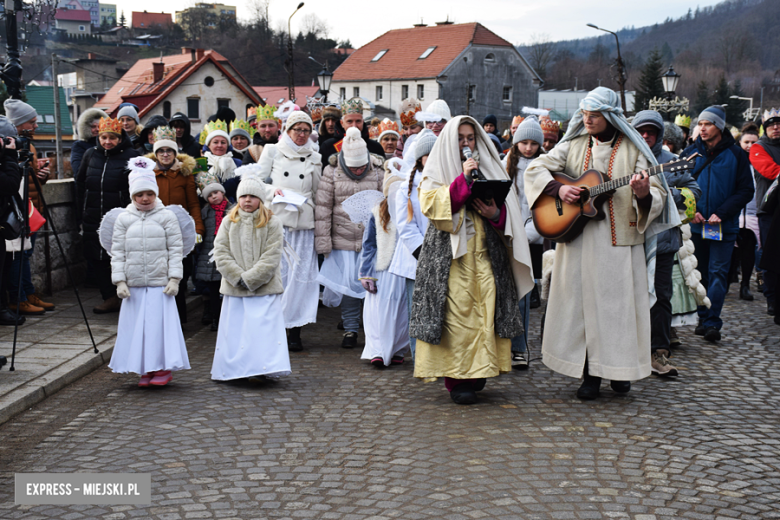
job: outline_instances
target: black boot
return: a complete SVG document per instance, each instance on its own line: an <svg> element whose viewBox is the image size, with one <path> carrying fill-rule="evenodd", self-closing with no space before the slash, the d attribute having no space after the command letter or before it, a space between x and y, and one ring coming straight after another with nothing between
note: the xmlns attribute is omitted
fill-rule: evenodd
<svg viewBox="0 0 780 520"><path fill-rule="evenodd" d="M743 284L740 288L740 293L739 298L746 301L752 301L755 299L754 298L751 292L750 293L749 285L745 284Z"/></svg>
<svg viewBox="0 0 780 520"><path fill-rule="evenodd" d="M215 319L213 320L212 321L210 327L210 331L214 331L212 332L218 331L219 324L219 320Z"/></svg>
<svg viewBox="0 0 780 520"><path fill-rule="evenodd" d="M208 300L203 300L203 311L201 319L201 324L206 325L211 324L214 319L210 310L209 304Z"/></svg>
<svg viewBox="0 0 780 520"><path fill-rule="evenodd" d="M7 309L0 309L0 325L5 326L14 326L16 322L17 316L15 313L13 313ZM23 316L19 316L18 321L19 325L23 325L27 319Z"/></svg>
<svg viewBox="0 0 780 520"><path fill-rule="evenodd" d="M618 393L627 393L630 391L631 385L630 381L618 381L612 380L610 383L612 390Z"/></svg>
<svg viewBox="0 0 780 520"><path fill-rule="evenodd" d="M533 309L540 307L541 303L540 296L537 283L531 291L530 300L530 308Z"/></svg>
<svg viewBox="0 0 780 520"><path fill-rule="evenodd" d="M295 327L288 330L288 347L289 351L294 352L299 352L303 350L303 347L300 336L301 331L301 327Z"/></svg>
<svg viewBox="0 0 780 520"><path fill-rule="evenodd" d="M4 356L0 356L0 367L5 366L3 365L7 364L7 358Z"/></svg>
<svg viewBox="0 0 780 520"><path fill-rule="evenodd" d="M588 365L586 360L584 371L584 380L577 392L577 397L584 400L592 400L599 397L599 390L601 382L601 378L599 377L589 375L588 370Z"/></svg>
<svg viewBox="0 0 780 520"><path fill-rule="evenodd" d="M775 301L767 299L767 314L771 316L776 316Z"/></svg>

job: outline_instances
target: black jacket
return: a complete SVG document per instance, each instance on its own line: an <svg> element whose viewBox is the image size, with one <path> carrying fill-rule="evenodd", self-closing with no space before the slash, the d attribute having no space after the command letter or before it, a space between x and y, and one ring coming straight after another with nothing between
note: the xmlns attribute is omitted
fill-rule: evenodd
<svg viewBox="0 0 780 520"><path fill-rule="evenodd" d="M21 183L21 173L18 164L18 152L14 149L4 148L0 156L0 194L6 195L7 194L18 193ZM8 201L6 196L0 196L0 214L4 214L7 209L7 203Z"/></svg>
<svg viewBox="0 0 780 520"><path fill-rule="evenodd" d="M181 121L185 126L185 130L180 142L179 143L179 151L194 158L200 157L200 146L198 141L199 140L192 136L191 129L191 123L187 116L180 112L178 112L173 115L168 124L173 127L172 123L176 121Z"/></svg>
<svg viewBox="0 0 780 520"><path fill-rule="evenodd" d="M329 164L328 160L330 156L337 153L335 146L335 144L342 140L344 136L337 136L337 137L329 139L322 144L321 145L320 153L322 157L323 170ZM364 123L363 129L361 135L367 146L368 152L384 158L385 154L383 147L376 141L372 140L368 137L368 125Z"/></svg>
<svg viewBox="0 0 780 520"><path fill-rule="evenodd" d="M106 150L99 144L85 152L76 179L77 203L77 219L82 225L85 257L96 260L109 259L108 255L99 244L98 231L103 216L112 209L127 206L131 201L129 193L127 163L129 159L140 155L133 147L127 134L123 132L121 141L117 147Z"/></svg>
<svg viewBox="0 0 780 520"><path fill-rule="evenodd" d="M168 126L168 123L164 117L160 115L156 115L151 117L142 130L139 137L141 146L137 149L143 154L152 152L151 148L146 148L148 141L148 136L155 128L162 126ZM193 157L198 157L198 155L194 155Z"/></svg>

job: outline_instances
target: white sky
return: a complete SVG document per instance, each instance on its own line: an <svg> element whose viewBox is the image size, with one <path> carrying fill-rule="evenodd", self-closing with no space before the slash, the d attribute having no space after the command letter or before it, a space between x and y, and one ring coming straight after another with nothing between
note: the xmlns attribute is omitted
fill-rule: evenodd
<svg viewBox="0 0 780 520"><path fill-rule="evenodd" d="M689 8L695 10L697 5L705 7L719 2L710 0L691 1L661 0L642 2L634 0L602 0L596 3L579 0L494 0L462 1L440 0L305 0L305 5L292 19L292 33L297 33L296 22L301 22L306 14L314 13L330 27L330 37L338 40L349 39L355 47L360 47L388 30L409 27L421 20L430 25L447 18L458 23L479 22L514 44L529 43L533 34L547 34L553 40L573 39L597 35L597 30L584 26L589 22L611 30L634 26L639 27L661 22L668 17L677 18L686 14ZM129 23L132 11L171 12L183 9L194 4L194 0L171 0L164 2L157 0L118 0L117 5L118 16L123 9ZM270 0L270 15L272 27L278 28L285 25L300 0ZM248 18L253 0L241 0L234 2L223 0L228 5L236 5L239 19Z"/></svg>

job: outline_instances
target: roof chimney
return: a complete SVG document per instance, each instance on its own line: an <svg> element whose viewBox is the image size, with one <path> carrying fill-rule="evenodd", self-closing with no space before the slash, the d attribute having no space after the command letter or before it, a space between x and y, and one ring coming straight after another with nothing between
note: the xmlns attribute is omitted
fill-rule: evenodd
<svg viewBox="0 0 780 520"><path fill-rule="evenodd" d="M455 23L451 21L449 21L449 17L447 16L446 20L442 22L436 22L436 23L437 26L450 25Z"/></svg>
<svg viewBox="0 0 780 520"><path fill-rule="evenodd" d="M164 63L160 62L153 62L153 83L159 82L163 77Z"/></svg>
<svg viewBox="0 0 780 520"><path fill-rule="evenodd" d="M426 27L427 25L428 24L424 24L422 18L419 24L414 24L413 27Z"/></svg>
<svg viewBox="0 0 780 520"><path fill-rule="evenodd" d="M205 49L201 48L197 48L196 51L197 55L197 59L199 60L203 58L205 54Z"/></svg>

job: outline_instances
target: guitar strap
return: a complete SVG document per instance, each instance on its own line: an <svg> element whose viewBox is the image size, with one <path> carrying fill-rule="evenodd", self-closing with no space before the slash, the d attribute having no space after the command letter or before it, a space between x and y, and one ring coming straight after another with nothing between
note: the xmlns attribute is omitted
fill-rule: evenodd
<svg viewBox="0 0 780 520"><path fill-rule="evenodd" d="M698 178L701 173L717 156L718 155L712 154L704 163L701 168L693 173L692 176L694 180L698 180Z"/></svg>

